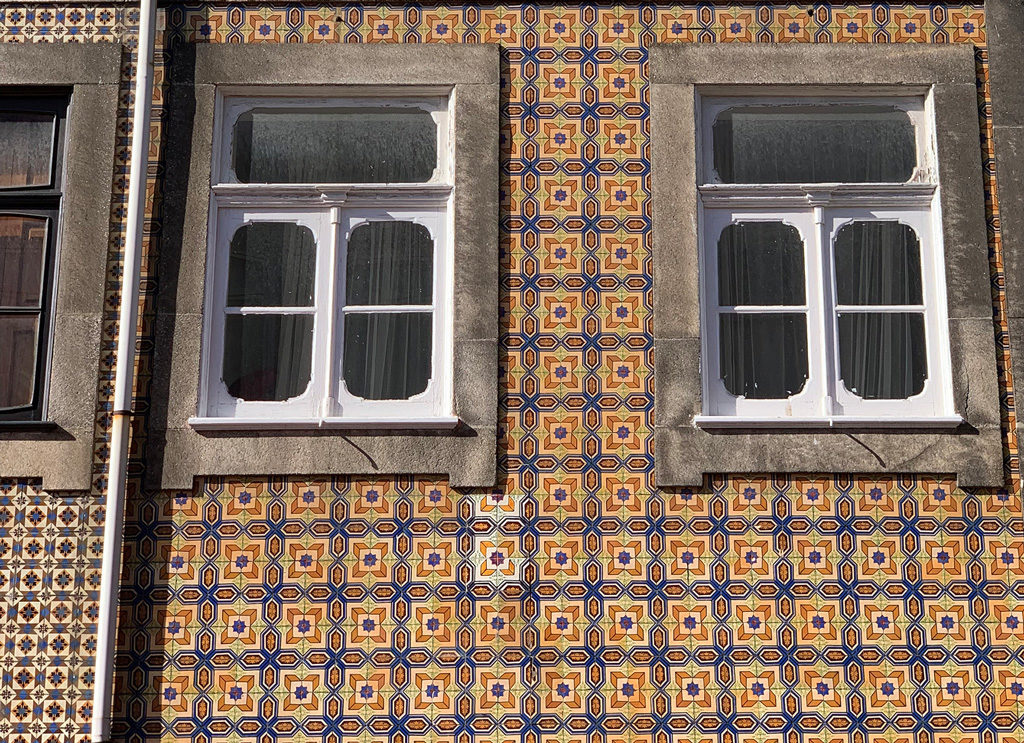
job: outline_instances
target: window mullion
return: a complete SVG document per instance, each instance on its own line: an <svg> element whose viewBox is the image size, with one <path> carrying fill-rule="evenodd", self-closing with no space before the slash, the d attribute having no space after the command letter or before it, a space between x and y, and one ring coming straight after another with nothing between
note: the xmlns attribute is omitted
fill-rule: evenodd
<svg viewBox="0 0 1024 743"><path fill-rule="evenodd" d="M816 294L817 303L818 343L817 353L823 388L821 414L828 418L836 414L837 354L836 342L835 291L834 267L829 236L829 227L826 217L825 205L820 203L813 206L816 259L818 263L816 275L818 290Z"/></svg>
<svg viewBox="0 0 1024 743"><path fill-rule="evenodd" d="M324 369L326 375L319 412L321 418L333 417L337 411L337 379L341 361L338 348L339 321L341 314L338 310L340 295L342 305L344 301L343 291L338 285L345 280L345 267L339 264L339 251L341 223L341 206L332 206L330 210L330 235L327 260L327 287L326 296L320 310L320 314L324 321L324 336L322 346L326 355Z"/></svg>

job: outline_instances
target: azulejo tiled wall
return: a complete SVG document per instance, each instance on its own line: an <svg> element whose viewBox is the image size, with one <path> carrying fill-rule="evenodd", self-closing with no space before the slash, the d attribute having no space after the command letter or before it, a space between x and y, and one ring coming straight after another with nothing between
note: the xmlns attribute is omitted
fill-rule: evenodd
<svg viewBox="0 0 1024 743"><path fill-rule="evenodd" d="M111 175L112 206L102 353L98 367L99 400L96 415L92 493L55 495L41 491L37 482L6 480L0 464L0 732L0 740L16 743L59 743L88 740L92 703L104 509L101 496L106 487L109 430L120 269L129 153L130 101L133 61L127 53L123 58L115 170ZM69 5L0 3L0 43L65 43L120 42L133 45L138 11L123 5Z"/></svg>
<svg viewBox="0 0 1024 743"><path fill-rule="evenodd" d="M1024 742L1024 543L994 184L987 128L978 149L987 166L994 330L999 336L1008 486L1006 490L964 493L940 475L868 480L852 476L716 478L694 492L653 488L649 145L646 46L655 41L748 42L969 43L978 49L979 114L987 127L984 12L976 5L513 5L497 6L213 5L176 3L167 7L161 40L209 43L390 43L499 42L503 48L501 468L508 475L495 491L457 491L432 478L211 480L191 492L134 496L129 504L117 734L125 740L567 743L715 743ZM100 38L132 23L97 9L7 9L0 30L9 39ZM41 704L22 714L24 740L85 737L88 703L49 720ZM152 172L157 205L163 87L157 87ZM97 423L97 494L105 487L105 410ZM50 689L41 675L20 685L5 675L14 692L43 699ZM88 698L91 679L80 673L61 698ZM144 412L149 358L142 353L137 389ZM17 496L50 498L50 513L60 501L20 484ZM121 247L113 245L110 276L116 277ZM144 466L144 441L137 439L136 466ZM157 80L171 54L160 48Z"/></svg>

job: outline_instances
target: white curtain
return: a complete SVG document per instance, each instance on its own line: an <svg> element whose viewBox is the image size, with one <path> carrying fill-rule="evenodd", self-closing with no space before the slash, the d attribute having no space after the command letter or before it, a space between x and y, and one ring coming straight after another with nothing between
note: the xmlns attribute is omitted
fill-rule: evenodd
<svg viewBox="0 0 1024 743"><path fill-rule="evenodd" d="M346 386L350 393L365 399L406 399L425 390L431 374L432 340L432 313L428 311L410 312L349 312L345 317L343 372ZM433 241L425 226L405 221L375 221L360 225L353 230L348 243L346 259L346 306L390 306L431 305L433 289Z"/></svg>
<svg viewBox="0 0 1024 743"><path fill-rule="evenodd" d="M891 107L877 106L753 106L728 109L719 115L713 127L713 152L715 169L723 182L747 183L904 182L910 178L916 165L916 148L913 126L907 114Z"/></svg>
<svg viewBox="0 0 1024 743"><path fill-rule="evenodd" d="M0 142L4 143L0 150L0 188L14 188L47 185L51 179L52 156L55 116L49 113L7 111L0 113Z"/></svg>
<svg viewBox="0 0 1024 743"><path fill-rule="evenodd" d="M233 135L233 163L236 176L243 182L276 183L379 183L422 182L429 180L437 162L437 128L429 112L420 108L259 108L246 112L238 118Z"/></svg>
<svg viewBox="0 0 1024 743"><path fill-rule="evenodd" d="M755 399L783 399L799 392L808 376L806 316L801 313L774 312L761 314L723 314L720 319L720 363L723 382L729 393ZM729 225L723 230L718 243L718 289L720 306L772 306L801 305L805 302L804 247L797 229L781 222L741 222Z"/></svg>
<svg viewBox="0 0 1024 743"><path fill-rule="evenodd" d="M920 393L927 375L924 334L924 320L922 312L845 312L838 317L841 377L848 390L868 399L902 399ZM920 305L922 301L920 246L917 236L909 226L893 221L858 221L844 225L837 233L834 246L838 303L842 305L884 306Z"/></svg>
<svg viewBox="0 0 1024 743"><path fill-rule="evenodd" d="M313 315L282 314L230 314L226 317L223 374L230 393L236 397L247 400L283 400L300 395L310 381L313 331ZM258 223L241 227L232 239L228 283L227 306L235 307L312 307L314 298L316 242L309 228L291 223Z"/></svg>

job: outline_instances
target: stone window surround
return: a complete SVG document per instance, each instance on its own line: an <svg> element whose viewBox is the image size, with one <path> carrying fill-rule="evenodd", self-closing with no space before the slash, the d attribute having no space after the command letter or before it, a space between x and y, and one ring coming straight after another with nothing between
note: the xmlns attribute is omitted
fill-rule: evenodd
<svg viewBox="0 0 1024 743"><path fill-rule="evenodd" d="M157 307L151 435L156 450L147 485L164 489L191 489L197 476L424 474L446 476L455 487L491 487L496 483L498 356L499 85L501 76L497 44L395 45L334 44L276 45L182 44L172 48L163 234L159 262L161 289ZM443 86L453 90L455 143L454 232L454 406L461 423L453 430L199 431L187 424L198 403L215 103L217 86L328 86L332 89L360 86Z"/></svg>
<svg viewBox="0 0 1024 743"><path fill-rule="evenodd" d="M999 204L999 227L1003 258L1011 366L1017 375L1014 380L1021 380L1024 367L1024 81L1020 69L1021 51L1024 47L1024 3L1001 1L985 3L995 169ZM1024 418L1017 404L1016 434L1019 447L1024 435Z"/></svg>
<svg viewBox="0 0 1024 743"><path fill-rule="evenodd" d="M64 183L55 266L56 295L54 300L49 360L48 389L43 422L0 422L0 478L39 478L45 491L91 491L107 262L111 230L111 205L115 155L122 47L119 43L98 42L77 44L5 43L0 50L0 85L71 88L71 102L67 113Z"/></svg>
<svg viewBox="0 0 1024 743"><path fill-rule="evenodd" d="M656 482L661 487L701 486L705 473L956 473L961 486L1002 486L1004 482L1000 409L992 310L973 47L969 45L724 45L669 43L650 48L654 289ZM853 429L700 429L692 421L702 411L697 216L695 91L720 91L732 87L753 88L760 85L800 87L812 92L856 85L875 90L933 90L946 272L954 403L965 422L955 429L894 430L868 427Z"/></svg>

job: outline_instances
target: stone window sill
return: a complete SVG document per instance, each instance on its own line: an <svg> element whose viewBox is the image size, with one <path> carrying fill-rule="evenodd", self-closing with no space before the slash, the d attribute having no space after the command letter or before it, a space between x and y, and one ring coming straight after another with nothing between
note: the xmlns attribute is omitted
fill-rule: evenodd
<svg viewBox="0 0 1024 743"><path fill-rule="evenodd" d="M694 423L697 427L705 429L798 428L813 428L900 429L954 429L963 423L964 419L960 415L925 417L907 417L887 419L858 416L849 416L784 418L699 415L694 417Z"/></svg>
<svg viewBox="0 0 1024 743"><path fill-rule="evenodd" d="M391 418L349 418L333 417L313 419L264 418L193 417L188 420L190 426L197 430L264 430L268 431L285 430L339 429L348 430L449 430L457 427L463 422L456 416L441 416L430 418L405 419Z"/></svg>
<svg viewBox="0 0 1024 743"><path fill-rule="evenodd" d="M5 432L51 432L59 430L61 428L58 423L51 421L0 421L0 431Z"/></svg>

